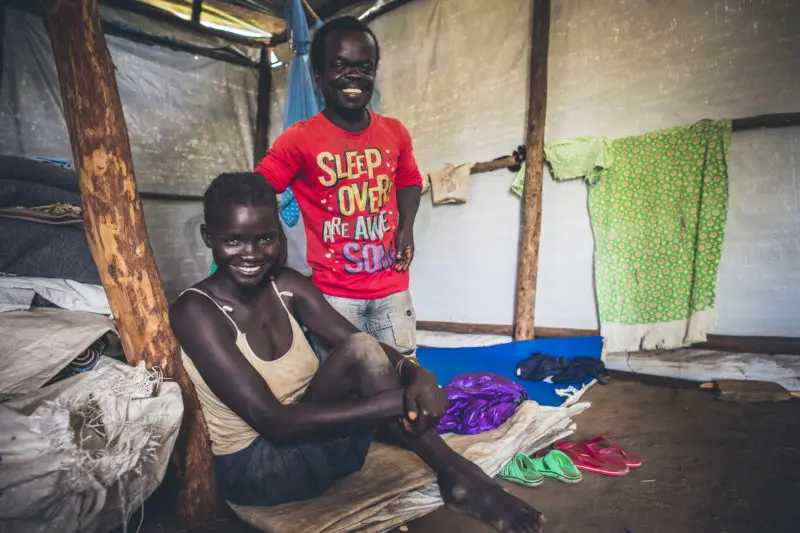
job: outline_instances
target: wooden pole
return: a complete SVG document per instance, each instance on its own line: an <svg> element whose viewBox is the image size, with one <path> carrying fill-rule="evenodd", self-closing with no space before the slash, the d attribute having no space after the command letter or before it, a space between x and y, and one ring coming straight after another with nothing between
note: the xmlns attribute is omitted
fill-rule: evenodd
<svg viewBox="0 0 800 533"><path fill-rule="evenodd" d="M513 336L513 326L509 325L489 324L459 323L435 321L417 321L416 326L418 331L429 331L459 334L496 335L500 336ZM536 337L541 338L565 337L600 336L599 330L594 330L571 328L543 327L534 328Z"/></svg>
<svg viewBox="0 0 800 533"><path fill-rule="evenodd" d="M258 165L265 155L268 147L268 134L270 119L270 96L272 81L271 55L270 48L263 46L260 53L257 102L256 125L256 130L254 152L254 166Z"/></svg>
<svg viewBox="0 0 800 533"><path fill-rule="evenodd" d="M231 45L240 45L258 48L266 39L251 38L245 37L229 32L222 30L218 30L197 24L180 18L167 11L138 0L103 0L102 4L114 7L145 16L151 19L166 23L176 28L189 31L193 33L217 38L222 40Z"/></svg>
<svg viewBox="0 0 800 533"><path fill-rule="evenodd" d="M733 119L732 124L732 129L734 132L739 131L744 131L757 129L770 128L795 127L800 126L800 112L788 112L790 113L769 114L743 118Z"/></svg>
<svg viewBox="0 0 800 533"><path fill-rule="evenodd" d="M473 174L488 172L490 172L522 164L515 156L511 155L512 156L505 156L496 160L476 163L471 168L470 173Z"/></svg>
<svg viewBox="0 0 800 533"><path fill-rule="evenodd" d="M202 8L203 0L193 0L192 5L191 18L191 22L196 25L200 25L200 20L202 12Z"/></svg>
<svg viewBox="0 0 800 533"><path fill-rule="evenodd" d="M102 29L96 0L52 0L47 4L46 20L56 64L66 121L78 177L88 243L111 307L128 362L135 365L144 360L149 367L160 367L166 376L175 379L181 387L184 403L183 425L173 456L181 481L178 498L179 514L187 525L198 525L216 516L221 507L215 491L215 481L206 427L193 386L182 368L177 343L169 327L167 302L149 242L137 189L128 135L114 73L114 67Z"/></svg>
<svg viewBox="0 0 800 533"><path fill-rule="evenodd" d="M547 70L550 18L550 0L532 0L532 24L528 118L526 142L526 169L522 207L515 318L514 327L514 340L524 340L534 338L535 303L541 222L543 170L543 145L546 110L547 84Z"/></svg>
<svg viewBox="0 0 800 533"><path fill-rule="evenodd" d="M362 14L359 18L363 23L368 23L374 20L378 17L388 13L411 2L413 0L388 0L371 8Z"/></svg>

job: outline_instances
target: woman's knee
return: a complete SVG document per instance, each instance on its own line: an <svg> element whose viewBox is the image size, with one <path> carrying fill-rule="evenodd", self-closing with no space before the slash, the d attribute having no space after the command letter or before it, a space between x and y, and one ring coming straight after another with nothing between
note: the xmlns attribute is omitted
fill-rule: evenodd
<svg viewBox="0 0 800 533"><path fill-rule="evenodd" d="M351 334L351 335L336 347L337 351L347 355L348 358L359 360L386 360L383 350L379 343L371 336L362 332Z"/></svg>
<svg viewBox="0 0 800 533"><path fill-rule="evenodd" d="M341 344L337 348L341 355L346 357L361 370L362 374L374 378L394 383L397 379L396 374L383 348L376 340L366 333L356 333L351 335Z"/></svg>

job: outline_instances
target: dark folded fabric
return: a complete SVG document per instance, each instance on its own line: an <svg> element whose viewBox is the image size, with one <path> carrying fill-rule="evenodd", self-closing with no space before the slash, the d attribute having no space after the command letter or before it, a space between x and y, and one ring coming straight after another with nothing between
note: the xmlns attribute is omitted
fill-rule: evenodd
<svg viewBox="0 0 800 533"><path fill-rule="evenodd" d="M562 357L555 357L539 353L536 353L517 365L516 374L518 378L534 381L543 381L549 378L554 383L581 383L588 378L601 379L608 375L605 366L601 360L589 357L578 357L570 359Z"/></svg>

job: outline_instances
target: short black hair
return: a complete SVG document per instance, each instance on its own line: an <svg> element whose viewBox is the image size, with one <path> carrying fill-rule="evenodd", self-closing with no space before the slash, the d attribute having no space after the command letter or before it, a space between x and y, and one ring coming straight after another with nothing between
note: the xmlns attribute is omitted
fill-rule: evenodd
<svg viewBox="0 0 800 533"><path fill-rule="evenodd" d="M278 206L276 191L263 176L253 172L238 172L236 173L222 173L211 182L204 194L203 201L204 217L206 224L210 224L220 207L233 205L254 206Z"/></svg>
<svg viewBox="0 0 800 533"><path fill-rule="evenodd" d="M325 56L325 40L327 35L338 32L361 32L366 33L371 36L375 44L376 54L376 68L380 59L380 49L377 38L369 26L357 18L352 16L343 16L332 20L324 24L315 34L312 41L310 51L310 58L313 70L320 73L324 68Z"/></svg>

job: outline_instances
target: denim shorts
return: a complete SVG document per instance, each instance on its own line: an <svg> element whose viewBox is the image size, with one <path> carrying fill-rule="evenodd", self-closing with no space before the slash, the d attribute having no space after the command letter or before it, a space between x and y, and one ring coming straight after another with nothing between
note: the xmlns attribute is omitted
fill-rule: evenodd
<svg viewBox="0 0 800 533"><path fill-rule="evenodd" d="M308 500L319 496L338 480L359 471L363 466L372 438L372 432L290 445L275 445L260 435L248 447L235 453L215 456L214 463L218 489L225 500L234 504L249 506L272 506L288 502Z"/></svg>
<svg viewBox="0 0 800 533"><path fill-rule="evenodd" d="M325 295L326 300L341 314L360 330L370 335L380 342L396 348L403 355L413 355L416 350L416 317L410 292L406 290L383 298L370 300L343 298Z"/></svg>

